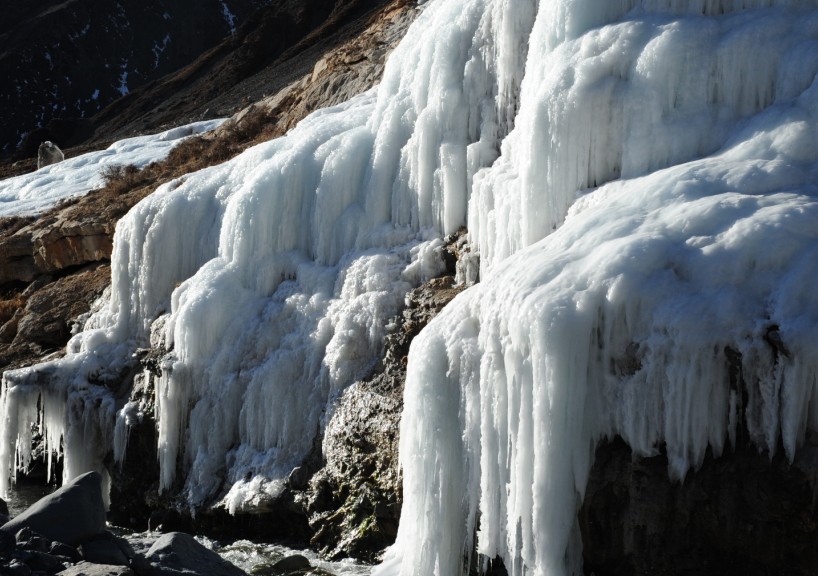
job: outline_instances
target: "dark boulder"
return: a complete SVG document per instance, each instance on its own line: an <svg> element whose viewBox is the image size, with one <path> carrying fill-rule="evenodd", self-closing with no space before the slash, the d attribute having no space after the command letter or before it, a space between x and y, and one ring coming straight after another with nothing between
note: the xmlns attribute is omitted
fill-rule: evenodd
<svg viewBox="0 0 818 576"><path fill-rule="evenodd" d="M211 550L201 544L188 534L179 532L171 532L160 537L148 551L146 555L153 567L153 575L160 576L190 575L213 576L242 576L246 573Z"/></svg>
<svg viewBox="0 0 818 576"><path fill-rule="evenodd" d="M71 545L76 545L97 535L105 529L106 521L105 509L102 497L101 475L96 472L89 472L78 477L51 494L39 500L24 512L2 526L0 530L14 535L25 527L53 541L62 542Z"/></svg>
<svg viewBox="0 0 818 576"><path fill-rule="evenodd" d="M273 574L285 575L294 574L300 574L305 573L310 570L311 565L308 559L302 555L297 554L285 557L273 564Z"/></svg>
<svg viewBox="0 0 818 576"><path fill-rule="evenodd" d="M87 562L81 562L58 573L61 576L134 576L134 571L125 566L121 566L98 564L94 564Z"/></svg>
<svg viewBox="0 0 818 576"><path fill-rule="evenodd" d="M104 531L93 539L85 542L78 549L85 561L97 564L129 566L138 576L152 574L151 564L141 555L137 554L129 542L123 538L118 537L108 531Z"/></svg>

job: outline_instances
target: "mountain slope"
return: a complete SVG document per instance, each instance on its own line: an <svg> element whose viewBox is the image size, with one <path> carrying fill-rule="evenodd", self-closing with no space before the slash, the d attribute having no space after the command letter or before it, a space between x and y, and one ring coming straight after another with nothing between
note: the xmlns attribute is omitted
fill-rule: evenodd
<svg viewBox="0 0 818 576"><path fill-rule="evenodd" d="M112 5L99 12L87 2L56 3L42 8L35 14L19 12L17 25L0 34L0 72L12 80L0 88L0 100L7 103L0 130L0 157L12 154L18 159L34 156L41 140L55 140L63 149L93 142L105 143L131 135L164 129L203 118L225 117L265 95L269 95L308 72L323 53L355 36L386 2L323 0L310 3L309 9L295 0L240 0L229 5L224 2L167 5L157 2Z"/></svg>
<svg viewBox="0 0 818 576"><path fill-rule="evenodd" d="M249 21L256 10L268 3L257 0L208 0L204 2L183 1L167 3L157 0L104 3L76 0L68 2L22 3L6 2L0 7L4 15L0 36L0 74L4 79L0 91L4 112L0 125L0 154L9 155L24 142L26 135L46 127L52 120L61 119L50 133L37 132L36 141L26 147L26 155L48 136L66 147L77 143L90 135L90 129L82 121L140 85L174 71L190 62L234 31L237 23Z"/></svg>

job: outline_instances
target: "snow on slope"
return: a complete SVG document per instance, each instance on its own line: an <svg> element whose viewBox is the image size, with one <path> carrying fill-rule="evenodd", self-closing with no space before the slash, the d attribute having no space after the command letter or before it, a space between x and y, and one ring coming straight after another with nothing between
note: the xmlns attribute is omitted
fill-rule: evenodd
<svg viewBox="0 0 818 576"><path fill-rule="evenodd" d="M163 159L182 138L215 129L223 120L210 120L176 128L154 135L140 136L117 141L105 150L86 153L20 176L0 180L0 217L38 214L50 208L62 200L82 195L93 189L103 186L102 170L107 166L120 165L132 165L140 168Z"/></svg>
<svg viewBox="0 0 818 576"><path fill-rule="evenodd" d="M175 348L156 383L163 487L182 473L189 502L195 506L219 497L234 511L274 494L325 422L334 398L371 364L406 289L435 271L439 237L465 223L481 255L481 284L466 291L412 344L401 437L405 498L398 540L378 574L456 574L476 531L478 550L488 558L501 556L511 574L568 574L580 570L575 515L598 438L620 433L639 455L653 454L666 444L674 478L700 463L708 446L721 453L742 425L760 446L775 449L779 437L791 457L808 427L818 424L812 401L817 371L808 351L816 336L816 197L818 97L818 2L765 0L565 0L559 1L437 0L430 2L390 59L380 88L339 107L315 113L285 137L253 148L230 162L169 184L137 206L116 229L111 297L70 345L67 360L3 375L3 471L26 453L33 398L43 393L47 437L55 449L64 435L68 477L96 464L113 442L117 404L92 382L123 369L132 351L159 330ZM740 359L746 390L729 387L727 354ZM124 407L116 418L121 433L134 407Z"/></svg>

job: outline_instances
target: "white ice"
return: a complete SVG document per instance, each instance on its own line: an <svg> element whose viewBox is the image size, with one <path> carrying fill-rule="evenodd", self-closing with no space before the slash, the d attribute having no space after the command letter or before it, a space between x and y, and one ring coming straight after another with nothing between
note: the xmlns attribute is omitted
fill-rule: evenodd
<svg viewBox="0 0 818 576"><path fill-rule="evenodd" d="M185 137L215 129L224 120L210 120L174 128L158 134L134 137L118 141L104 150L86 153L20 176L0 180L0 216L33 215L44 212L62 200L83 195L105 183L102 174L105 167L117 165L131 165L141 168L151 163L164 159L173 147Z"/></svg>
<svg viewBox="0 0 818 576"><path fill-rule="evenodd" d="M816 286L818 137L818 3L813 1L737 0L432 0L390 58L380 88L338 107L314 113L285 137L254 147L232 161L167 184L132 210L116 229L111 295L58 363L5 374L1 409L15 419L4 428L1 466L11 472L15 451L25 461L28 424L39 416L21 398L42 391L49 438L121 439L134 407L116 405L119 435L109 407L92 413L97 381L128 366L131 351L146 344L153 325L172 347L156 385L162 487L182 482L191 506L220 500L232 511L262 506L280 490L282 477L306 454L342 390L369 369L407 289L436 272L440 237L468 223L472 247L480 253L480 284L465 291L411 345L401 435L404 501L398 541L376 574L458 575L472 543L485 558L500 556L511 574L565 575L581 571L576 517L597 440L619 434L641 456L666 448L671 476L679 479L702 462L706 448L721 454L743 425L760 448L775 449L779 440L790 458L818 417L813 401L817 369L809 349L818 335ZM98 462L107 447L66 446L67 470ZM729 388L726 350L739 357L747 391Z"/></svg>
<svg viewBox="0 0 818 576"><path fill-rule="evenodd" d="M458 574L473 538L483 558L502 557L510 574L562 575L582 573L576 518L597 441L620 434L638 455L652 455L666 447L671 478L680 478L700 464L709 446L717 456L729 447L737 426L744 425L759 448L776 451L779 439L791 459L809 428L818 426L814 397L818 364L810 351L818 334L818 302L814 294L818 204L818 132L818 13L815 4L707 2L698 8L686 2L605 3L576 1L541 4L532 34L515 131L503 141L500 159L473 179L468 215L471 239L480 247L482 283L463 294L412 345L400 438L405 497L398 541L376 574ZM742 391L729 388L727 348L740 354L748 404L741 405Z"/></svg>

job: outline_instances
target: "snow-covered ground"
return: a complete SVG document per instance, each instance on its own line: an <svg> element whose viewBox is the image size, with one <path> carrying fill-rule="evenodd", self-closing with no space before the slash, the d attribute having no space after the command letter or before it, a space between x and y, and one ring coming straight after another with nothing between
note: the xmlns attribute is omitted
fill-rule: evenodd
<svg viewBox="0 0 818 576"><path fill-rule="evenodd" d="M465 291L415 341L410 351L401 437L405 497L398 539L377 574L457 575L479 519L476 548L488 558L501 556L510 574L560 575L580 572L576 517L597 440L618 433L642 456L667 446L671 477L680 478L701 462L707 448L719 455L744 425L758 446L795 453L808 428L818 428L818 359L813 349L818 339L818 201L818 2L786 0L433 0L392 55L379 88L332 109L315 112L284 138L256 146L233 160L164 186L133 209L116 228L111 296L70 344L66 360L4 374L1 407L6 419L0 451L5 480L17 448L24 461L38 395L43 397L47 438L55 449L63 436L69 477L96 465L114 441L121 456L128 420L138 416L139 406L120 407L91 381L119 371L135 348L160 337L174 347L155 383L163 487L182 474L191 505L220 499L232 510L250 508L277 494L287 473L307 452L341 391L369 368L407 289L437 271L440 237L465 224L481 258L481 283ZM747 390L729 389L727 353L739 359Z"/></svg>
<svg viewBox="0 0 818 576"><path fill-rule="evenodd" d="M19 215L35 215L48 209L63 199L80 196L105 184L102 174L105 167L117 165L142 167L165 158L172 148L187 136L208 131L217 127L224 120L210 120L179 127L158 134L129 138L116 142L104 150L86 153L17 177L0 180L0 217Z"/></svg>

